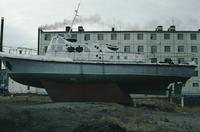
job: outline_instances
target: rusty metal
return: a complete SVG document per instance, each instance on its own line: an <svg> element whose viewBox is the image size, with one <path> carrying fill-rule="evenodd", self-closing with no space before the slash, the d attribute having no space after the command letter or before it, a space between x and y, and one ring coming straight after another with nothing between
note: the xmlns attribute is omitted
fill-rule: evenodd
<svg viewBox="0 0 200 132"><path fill-rule="evenodd" d="M105 84L76 84L66 83L47 81L43 80L41 81L48 93L48 94L52 100L52 101L59 102L65 102L63 101L72 102L115 102L119 103L128 104L132 103L132 101L128 93L122 91L118 85L113 83Z"/></svg>

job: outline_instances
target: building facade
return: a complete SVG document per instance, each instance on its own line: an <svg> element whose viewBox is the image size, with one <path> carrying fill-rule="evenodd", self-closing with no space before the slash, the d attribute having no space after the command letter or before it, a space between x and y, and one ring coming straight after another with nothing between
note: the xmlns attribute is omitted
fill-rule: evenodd
<svg viewBox="0 0 200 132"><path fill-rule="evenodd" d="M200 30L194 31L176 31L175 26L170 26L167 30L163 30L162 26L158 26L155 30L149 31L117 31L113 28L109 31L84 31L83 26L79 26L78 31L71 31L71 37L77 39L77 42L88 44L93 43L101 43L113 45L119 47L119 52L125 52L129 53L136 52L145 55L147 59L149 59L152 63L163 62L168 59L171 59L175 63L188 63L194 61L198 66L195 72L195 76L190 79L183 88L182 94L200 94L200 73L198 72L200 68ZM38 31L38 55L44 55L47 49L49 43L52 37L58 35L66 37L70 27L66 27L66 31L42 31L40 28Z"/></svg>

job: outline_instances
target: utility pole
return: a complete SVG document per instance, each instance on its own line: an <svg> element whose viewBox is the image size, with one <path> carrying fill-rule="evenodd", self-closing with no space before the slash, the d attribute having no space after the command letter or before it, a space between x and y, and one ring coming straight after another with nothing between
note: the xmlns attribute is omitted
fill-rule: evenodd
<svg viewBox="0 0 200 132"><path fill-rule="evenodd" d="M1 28L0 41L0 52L4 51L3 50L3 37L4 23L4 17L1 17ZM0 62L0 71L2 69L1 60Z"/></svg>

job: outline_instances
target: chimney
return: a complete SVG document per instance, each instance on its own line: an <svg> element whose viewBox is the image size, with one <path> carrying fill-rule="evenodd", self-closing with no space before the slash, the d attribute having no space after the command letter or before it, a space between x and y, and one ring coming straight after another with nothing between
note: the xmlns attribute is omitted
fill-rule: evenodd
<svg viewBox="0 0 200 132"><path fill-rule="evenodd" d="M156 31L161 32L159 31L163 31L163 26L157 26Z"/></svg>
<svg viewBox="0 0 200 132"><path fill-rule="evenodd" d="M113 28L112 26L112 32L116 31L115 30L114 26Z"/></svg>
<svg viewBox="0 0 200 132"><path fill-rule="evenodd" d="M37 55L40 55L40 49L39 46L40 48L40 43L41 35L43 31L42 32L42 28L38 28L38 44L37 51Z"/></svg>
<svg viewBox="0 0 200 132"><path fill-rule="evenodd" d="M66 26L66 32L69 32L70 28L70 26ZM72 29L71 30L72 32Z"/></svg>
<svg viewBox="0 0 200 132"><path fill-rule="evenodd" d="M78 32L84 32L84 30L83 26L78 26Z"/></svg>
<svg viewBox="0 0 200 132"><path fill-rule="evenodd" d="M174 25L170 26L168 29L168 31L172 31L172 32L176 31L176 29Z"/></svg>
<svg viewBox="0 0 200 132"><path fill-rule="evenodd" d="M3 50L3 37L4 23L4 19L5 18L1 17L1 30L0 34L1 32L0 37L0 52L4 51ZM1 60L0 62L0 71L2 69Z"/></svg>

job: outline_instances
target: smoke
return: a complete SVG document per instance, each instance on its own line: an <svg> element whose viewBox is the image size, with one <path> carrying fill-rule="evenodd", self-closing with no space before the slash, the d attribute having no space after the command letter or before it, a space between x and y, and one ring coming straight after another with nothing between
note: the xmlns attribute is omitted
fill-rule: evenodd
<svg viewBox="0 0 200 132"><path fill-rule="evenodd" d="M103 19L102 18L100 15L96 14L86 17L80 16L77 17L73 26L80 25L90 28L93 27L96 31L98 27L101 29L105 29L103 28L111 29L109 28L114 27L118 30L141 30L151 30L155 28L159 25L160 25L167 29L169 27L172 25L174 25L179 29L183 30L188 29L198 29L200 26L200 22L198 19L194 18L187 18L183 19L176 17L172 17L164 19L157 19L145 20L145 22L138 23L134 22L134 20L126 22L121 19L117 19L115 18L107 20ZM54 24L47 24L40 26L41 29L46 30L54 30L58 29L63 28L66 26L70 26L72 21L73 20L65 19L64 20L59 22L55 22Z"/></svg>
<svg viewBox="0 0 200 132"><path fill-rule="evenodd" d="M60 22L56 22L53 24L48 24L42 25L38 28L45 30L50 30L57 29L67 26L65 25L69 25L71 21L67 19L64 19L64 20Z"/></svg>
<svg viewBox="0 0 200 132"><path fill-rule="evenodd" d="M100 24L105 24L104 20L103 22L101 16L96 14L97 15L93 15L88 17L81 17L81 16L77 18L78 19L74 22L77 24L97 24L102 25Z"/></svg>
<svg viewBox="0 0 200 132"><path fill-rule="evenodd" d="M105 23L100 16L101 15L91 15L93 16L86 17L78 16L75 21L74 25L80 24L85 25L85 24L88 25L95 25L93 24L101 25L105 25ZM47 30L52 30L62 28L68 25L68 26L71 25L72 21L73 20L65 19L63 21L52 23L54 24L46 24L39 27L40 29Z"/></svg>

